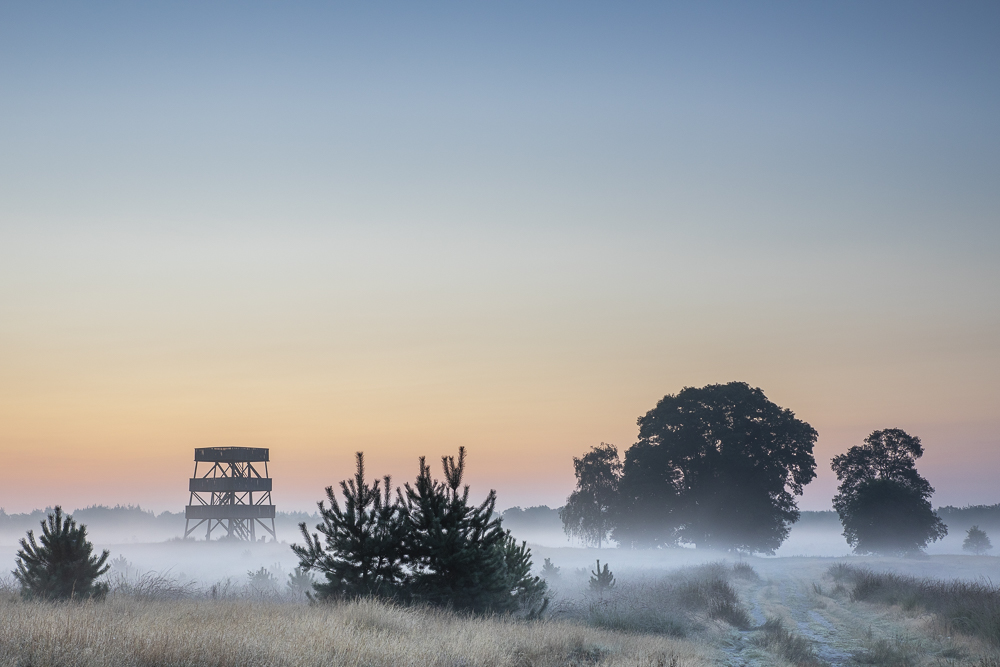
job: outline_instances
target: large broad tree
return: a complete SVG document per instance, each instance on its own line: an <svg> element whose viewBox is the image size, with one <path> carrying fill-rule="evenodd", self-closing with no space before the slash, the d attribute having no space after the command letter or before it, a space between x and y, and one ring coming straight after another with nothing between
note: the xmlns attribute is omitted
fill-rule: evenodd
<svg viewBox="0 0 1000 667"><path fill-rule="evenodd" d="M947 527L934 512L929 499L935 489L916 471L915 460L924 454L920 439L900 429L886 429L872 432L863 443L832 459L832 468L841 483L833 503L844 527L844 536L858 554L904 555L919 552L930 542L947 535Z"/></svg>
<svg viewBox="0 0 1000 667"><path fill-rule="evenodd" d="M566 504L559 512L565 532L599 548L607 538L613 526L612 514L618 495L618 486L622 465L619 459L617 448L612 444L601 443L582 457L573 459L577 486L568 498Z"/></svg>
<svg viewBox="0 0 1000 667"><path fill-rule="evenodd" d="M799 514L794 498L815 475L813 449L818 432L791 412L772 403L761 390L740 382L691 388L664 397L656 407L638 420L640 440L626 452L620 489L619 519L613 536L625 546L661 547L679 541L699 546L771 554L782 543Z"/></svg>

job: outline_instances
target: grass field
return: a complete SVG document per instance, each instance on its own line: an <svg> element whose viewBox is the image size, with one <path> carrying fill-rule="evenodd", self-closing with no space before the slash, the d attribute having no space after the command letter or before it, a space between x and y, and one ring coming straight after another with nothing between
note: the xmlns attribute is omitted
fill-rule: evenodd
<svg viewBox="0 0 1000 667"><path fill-rule="evenodd" d="M811 667L867 665L889 667L1000 667L1000 646L988 629L996 627L996 589L981 579L1000 561L957 556L950 560L837 559L807 558L752 559L738 564L717 562L669 569L621 570L616 587L599 595L587 589L587 570L566 568L555 585L549 614L543 621L473 617L428 608L402 607L373 600L311 605L277 590L268 592L233 583L210 586L179 585L168 577L147 575L116 581L112 595L104 602L42 603L22 601L12 588L0 586L0 666L189 666L340 665L377 667L382 665L501 666L654 666ZM926 577L926 572L963 572L967 582L946 582ZM980 617L982 629L965 621Z"/></svg>
<svg viewBox="0 0 1000 667"><path fill-rule="evenodd" d="M562 621L527 622L508 619L463 617L442 611L401 608L369 600L325 606L261 600L202 600L142 601L115 596L104 603L45 604L20 602L9 597L0 607L0 664L15 666L210 666L227 667L340 665L362 667L391 666L532 666L595 665L699 666L712 664L709 647L692 641L651 634L640 635L603 630Z"/></svg>

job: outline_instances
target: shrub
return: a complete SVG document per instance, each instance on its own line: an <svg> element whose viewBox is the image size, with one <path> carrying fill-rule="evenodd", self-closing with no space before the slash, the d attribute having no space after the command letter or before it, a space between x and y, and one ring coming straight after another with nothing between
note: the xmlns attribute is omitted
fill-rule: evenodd
<svg viewBox="0 0 1000 667"><path fill-rule="evenodd" d="M56 506L54 511L41 524L42 534L37 543L31 529L20 541L21 548L17 554L14 577L20 583L22 596L28 598L49 599L102 598L108 593L108 584L94 582L111 568L105 564L110 554L106 549L100 557L92 556L93 546L86 538L86 526L77 526L72 517L63 515L61 507Z"/></svg>

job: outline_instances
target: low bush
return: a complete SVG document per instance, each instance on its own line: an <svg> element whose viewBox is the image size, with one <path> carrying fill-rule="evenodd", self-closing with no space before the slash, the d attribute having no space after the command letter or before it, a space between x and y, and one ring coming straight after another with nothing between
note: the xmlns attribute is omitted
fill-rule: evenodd
<svg viewBox="0 0 1000 667"><path fill-rule="evenodd" d="M109 580L110 594L114 596L146 601L153 600L178 600L196 595L198 589L193 582L182 583L166 574L155 572L140 573L131 568L111 572Z"/></svg>

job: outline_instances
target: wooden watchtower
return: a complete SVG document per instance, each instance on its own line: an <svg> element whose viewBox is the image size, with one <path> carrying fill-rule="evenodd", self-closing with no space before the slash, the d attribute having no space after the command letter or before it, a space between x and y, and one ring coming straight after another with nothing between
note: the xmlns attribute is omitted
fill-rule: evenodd
<svg viewBox="0 0 1000 667"><path fill-rule="evenodd" d="M186 509L185 539L202 524L207 523L206 539L210 540L214 529L225 527L226 538L255 541L257 524L275 539L275 507L271 502L272 479L268 476L267 465L269 458L269 448L229 447L195 448L195 472L189 483L190 499ZM263 475L257 470L263 462ZM199 463L203 474L199 475Z"/></svg>

